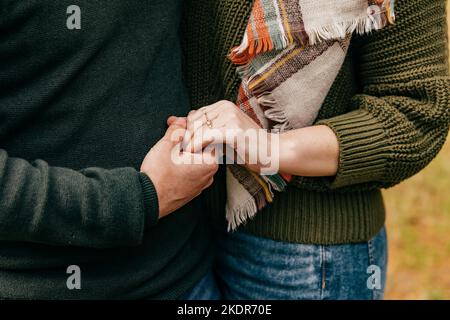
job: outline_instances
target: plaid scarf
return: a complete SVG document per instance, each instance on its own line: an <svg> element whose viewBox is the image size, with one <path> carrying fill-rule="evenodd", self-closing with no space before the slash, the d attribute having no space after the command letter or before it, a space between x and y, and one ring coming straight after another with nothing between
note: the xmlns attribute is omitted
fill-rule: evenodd
<svg viewBox="0 0 450 320"><path fill-rule="evenodd" d="M280 132L309 126L313 124L324 101L344 61L351 38L353 33L364 34L382 28L395 20L394 9L394 0L256 0L241 45L231 50L230 59L237 65L242 81L238 97L237 106L264 129ZM272 202L275 195L274 191L283 191L292 177L283 174L267 175L259 175L239 165L228 165L227 170L227 189L228 199L226 211L230 231L234 229Z"/></svg>

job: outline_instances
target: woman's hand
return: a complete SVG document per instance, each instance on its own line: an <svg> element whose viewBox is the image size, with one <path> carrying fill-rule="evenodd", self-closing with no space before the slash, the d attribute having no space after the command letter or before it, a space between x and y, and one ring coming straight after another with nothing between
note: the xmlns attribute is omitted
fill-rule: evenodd
<svg viewBox="0 0 450 320"><path fill-rule="evenodd" d="M227 134L231 137L236 137L240 133L250 130L258 131L259 130L263 130L248 116L238 108L237 108L235 104L229 101L220 101L216 103L191 112L189 114L187 118L187 129L191 134L191 140L189 146L192 152L197 152L201 150L202 137L210 135L215 131ZM208 141L203 142L208 143ZM222 142L227 143L227 141Z"/></svg>
<svg viewBox="0 0 450 320"><path fill-rule="evenodd" d="M261 128L257 123L238 108L234 103L227 101L220 101L212 105L207 106L195 111L191 111L187 118L187 130L188 134L185 138L185 150L195 153L199 152L209 145L225 144L234 150L239 164L244 164L250 169L256 172L260 172L262 168L270 167L270 163L274 160L270 157L271 145L271 136L266 130Z"/></svg>

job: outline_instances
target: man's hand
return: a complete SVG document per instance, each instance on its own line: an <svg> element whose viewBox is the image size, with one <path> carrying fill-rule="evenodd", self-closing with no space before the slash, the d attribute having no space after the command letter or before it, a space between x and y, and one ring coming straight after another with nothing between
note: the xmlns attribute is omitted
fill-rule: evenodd
<svg viewBox="0 0 450 320"><path fill-rule="evenodd" d="M149 152L145 158L141 166L141 171L149 176L155 186L158 197L160 218L164 217L180 208L202 193L201 192L213 183L213 177L218 169L213 153L194 154L181 152L180 145L186 132L186 120L182 118L172 118L168 120L169 128L164 136ZM174 162L172 156L174 152L178 152L179 159L198 159L193 163L202 163L200 164L178 164Z"/></svg>

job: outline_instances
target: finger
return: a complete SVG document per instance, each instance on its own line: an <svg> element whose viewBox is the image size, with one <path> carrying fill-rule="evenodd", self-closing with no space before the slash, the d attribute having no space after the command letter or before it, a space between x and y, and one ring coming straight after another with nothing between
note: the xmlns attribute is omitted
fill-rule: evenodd
<svg viewBox="0 0 450 320"><path fill-rule="evenodd" d="M207 183L204 187L203 190L207 189L207 188L211 187L214 182L214 178L210 178Z"/></svg>
<svg viewBox="0 0 450 320"><path fill-rule="evenodd" d="M203 153L203 157L204 161L208 166L207 170L208 170L209 175L214 176L217 171L218 171L219 167L219 160L218 153L215 152L215 148L210 149L212 150L208 150Z"/></svg>
<svg viewBox="0 0 450 320"><path fill-rule="evenodd" d="M189 151L189 149L188 148L192 138L192 133L188 130L186 130L186 131L183 138L182 145L182 150L185 151Z"/></svg>
<svg viewBox="0 0 450 320"><path fill-rule="evenodd" d="M204 116L205 112L209 115L210 112L214 111L217 107L217 105L216 104L212 104L214 105L205 106L192 112L188 115L190 115L189 121L194 121L202 119Z"/></svg>
<svg viewBox="0 0 450 320"><path fill-rule="evenodd" d="M226 141L227 138L226 133L226 125L222 124L218 117L217 120L214 124L214 128L211 129L207 127L203 127L203 132L199 130L193 137L191 142L192 146L191 147L195 152L199 152L211 145L223 145ZM203 134L203 137L200 135Z"/></svg>
<svg viewBox="0 0 450 320"><path fill-rule="evenodd" d="M188 143L186 145L186 150L194 153L199 152L205 147L212 143L222 143L223 139L221 130L223 126L219 118L219 114L212 113L210 120L214 127L212 128L209 128L205 121L201 126L197 126L192 131L188 129L188 131L191 136Z"/></svg>
<svg viewBox="0 0 450 320"><path fill-rule="evenodd" d="M206 108L204 107L199 109L191 111L188 116L188 121L191 122L195 121L196 120L200 119Z"/></svg>
<svg viewBox="0 0 450 320"><path fill-rule="evenodd" d="M206 122L206 119L205 112L210 120L217 114L217 110L220 105L217 103L212 105L203 107L197 110L193 111L190 112L187 119L188 124L187 125L189 130L194 131L196 127L197 128L202 125Z"/></svg>
<svg viewBox="0 0 450 320"><path fill-rule="evenodd" d="M199 180L205 179L209 179L211 175L215 174L218 169L218 158L211 153L212 152L206 153L190 153L185 151L180 155L182 159L182 163L186 165L192 165L192 169L196 172ZM202 183L201 181L198 182Z"/></svg>
<svg viewBox="0 0 450 320"><path fill-rule="evenodd" d="M177 121L172 124L167 130L165 135L165 139L166 139L174 144L177 144L182 142L186 132L185 126L182 125L182 123Z"/></svg>
<svg viewBox="0 0 450 320"><path fill-rule="evenodd" d="M218 135L213 136L209 135L202 135L198 134L194 137L187 131L184 137L183 141L183 145L182 147L184 151L191 153L202 153L205 148L212 147L213 150L215 150L214 146L223 143L222 137Z"/></svg>
<svg viewBox="0 0 450 320"><path fill-rule="evenodd" d="M191 152L196 153L202 152L203 149L208 146L214 143L216 139L215 139L214 135L208 133L212 130L207 130L205 127L205 131L197 131L197 134L196 134L192 137L187 149Z"/></svg>
<svg viewBox="0 0 450 320"><path fill-rule="evenodd" d="M207 120L207 119L211 120L211 121L215 119L218 115L212 111L209 111L205 117L205 113L204 113L199 110L195 114L191 114L187 121L187 128L192 134L204 126L206 126Z"/></svg>
<svg viewBox="0 0 450 320"><path fill-rule="evenodd" d="M204 153L210 153L213 157L217 157L218 159L219 150L220 152L219 148L222 146L216 143L215 144L211 144L205 147L203 150Z"/></svg>
<svg viewBox="0 0 450 320"><path fill-rule="evenodd" d="M198 110L190 111L187 117L187 129L191 131L194 131L197 126L202 125L202 120L201 116L204 114Z"/></svg>
<svg viewBox="0 0 450 320"><path fill-rule="evenodd" d="M177 117L173 116L168 119L168 122L169 126L179 126L185 128L186 128L187 124L187 118L185 117ZM170 120L170 125L169 123Z"/></svg>
<svg viewBox="0 0 450 320"><path fill-rule="evenodd" d="M178 117L174 116L170 116L167 120L167 125L170 126L176 121Z"/></svg>

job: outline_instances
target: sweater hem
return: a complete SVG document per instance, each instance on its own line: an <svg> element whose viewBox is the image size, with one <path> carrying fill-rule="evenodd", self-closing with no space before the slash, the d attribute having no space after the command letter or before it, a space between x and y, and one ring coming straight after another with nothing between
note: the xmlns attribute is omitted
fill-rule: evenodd
<svg viewBox="0 0 450 320"><path fill-rule="evenodd" d="M277 241L306 244L331 245L366 242L375 236L385 225L385 209L381 191L377 189L363 192L333 193L316 192L297 188L290 188L287 192L277 196L274 203L256 215L255 219L248 222L241 230L257 236L265 237Z"/></svg>

